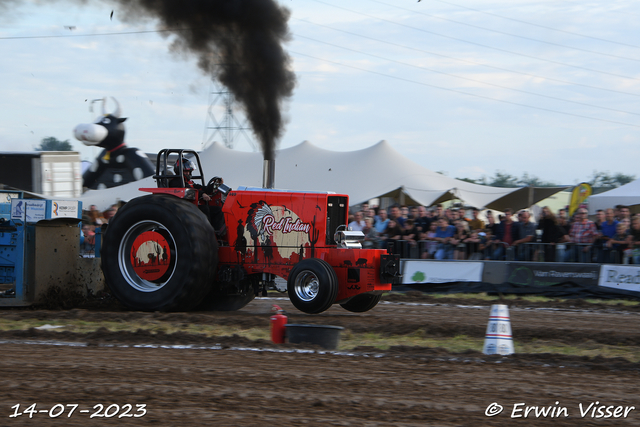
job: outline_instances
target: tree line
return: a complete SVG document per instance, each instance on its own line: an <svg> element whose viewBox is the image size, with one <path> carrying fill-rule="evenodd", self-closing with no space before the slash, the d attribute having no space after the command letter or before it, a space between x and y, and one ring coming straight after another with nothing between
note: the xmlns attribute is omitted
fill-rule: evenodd
<svg viewBox="0 0 640 427"><path fill-rule="evenodd" d="M41 140L40 145L36 147L36 151L73 151L73 148L71 144L68 139L63 141L59 140L54 137L46 137Z"/></svg>
<svg viewBox="0 0 640 427"><path fill-rule="evenodd" d="M522 176L518 177L502 171L496 171L492 177L484 176L478 179L462 178L455 178L463 181L481 185L497 187L510 188L530 186L539 187L555 187L563 185L557 183L543 180L534 175L524 172ZM586 182L590 184L593 188L606 189L610 189L619 187L635 180L637 176L621 173L612 173L608 171L600 171L594 170L590 178Z"/></svg>

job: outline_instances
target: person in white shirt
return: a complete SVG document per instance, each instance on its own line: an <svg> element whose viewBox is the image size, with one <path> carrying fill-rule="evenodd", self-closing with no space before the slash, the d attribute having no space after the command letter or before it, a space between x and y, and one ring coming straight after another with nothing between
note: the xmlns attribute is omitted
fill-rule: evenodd
<svg viewBox="0 0 640 427"><path fill-rule="evenodd" d="M355 213L354 217L354 221L348 224L349 229L353 231L363 231L366 225L365 221L363 219L363 215L361 211L359 211Z"/></svg>

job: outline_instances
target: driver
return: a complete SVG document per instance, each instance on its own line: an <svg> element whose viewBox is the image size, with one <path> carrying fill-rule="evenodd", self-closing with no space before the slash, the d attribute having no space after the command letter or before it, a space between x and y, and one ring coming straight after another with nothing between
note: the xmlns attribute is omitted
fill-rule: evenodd
<svg viewBox="0 0 640 427"><path fill-rule="evenodd" d="M212 193L217 186L223 182L222 178L213 178L211 184L205 187L192 181L192 174L195 169L194 164L189 160L181 156L174 165L174 173L177 175L169 181L168 186L172 188L191 188L198 190L198 199L208 203L213 198L208 193ZM207 203L198 204L199 209L205 214L216 231L219 235L224 233L225 227L224 218L220 206L211 206ZM182 179L180 177L180 162L182 162L182 167L184 182L184 187Z"/></svg>

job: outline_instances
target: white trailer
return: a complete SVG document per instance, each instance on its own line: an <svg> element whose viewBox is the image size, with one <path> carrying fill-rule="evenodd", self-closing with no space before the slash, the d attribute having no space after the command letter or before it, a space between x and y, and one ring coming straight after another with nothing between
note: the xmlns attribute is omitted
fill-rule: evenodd
<svg viewBox="0 0 640 427"><path fill-rule="evenodd" d="M0 152L0 184L21 190L40 194L50 198L79 198L82 193L82 176L80 156L76 151L38 151L34 152Z"/></svg>

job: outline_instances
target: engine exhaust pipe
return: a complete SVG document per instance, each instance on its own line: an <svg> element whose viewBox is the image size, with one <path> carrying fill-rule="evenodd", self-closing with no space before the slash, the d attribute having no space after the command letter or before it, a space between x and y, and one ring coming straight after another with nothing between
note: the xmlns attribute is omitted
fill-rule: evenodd
<svg viewBox="0 0 640 427"><path fill-rule="evenodd" d="M275 184L275 160L271 160L265 159L263 165L263 188L273 189Z"/></svg>

